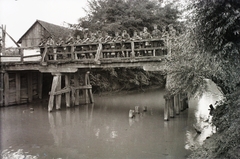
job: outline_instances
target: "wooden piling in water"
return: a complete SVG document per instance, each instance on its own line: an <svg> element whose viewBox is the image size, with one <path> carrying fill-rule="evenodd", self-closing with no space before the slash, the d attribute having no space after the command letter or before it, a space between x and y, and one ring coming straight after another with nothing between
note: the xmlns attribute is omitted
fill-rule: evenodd
<svg viewBox="0 0 240 159"><path fill-rule="evenodd" d="M9 76L8 72L4 72L4 105L7 106L9 105Z"/></svg>
<svg viewBox="0 0 240 159"><path fill-rule="evenodd" d="M39 99L42 99L42 93L43 79L43 75L40 71L38 74L38 95Z"/></svg>
<svg viewBox="0 0 240 159"><path fill-rule="evenodd" d="M28 102L32 102L33 96L33 86L32 88L33 83L32 76L32 72L29 72L28 75Z"/></svg>
<svg viewBox="0 0 240 159"><path fill-rule="evenodd" d="M70 105L71 102L70 97L70 91L65 93L66 107L70 107L71 103ZM70 76L71 75L67 74L65 76L65 85L66 89L70 89Z"/></svg>
<svg viewBox="0 0 240 159"><path fill-rule="evenodd" d="M48 111L52 111L53 110L54 102L54 93L56 90L58 83L59 79L59 75L54 75L53 79L52 84L50 95L48 106Z"/></svg>
<svg viewBox="0 0 240 159"><path fill-rule="evenodd" d="M60 93L56 95L56 108L57 110L61 109L61 99L62 93ZM60 91L61 89L61 79L62 75L61 74L57 75L59 76L57 85L56 90L56 91Z"/></svg>
<svg viewBox="0 0 240 159"><path fill-rule="evenodd" d="M80 103L79 97L80 99L79 95L79 91L77 88L74 92L75 96L73 94L73 98L75 98L71 100L73 100L73 104L77 105L81 104ZM77 71L74 75L74 86L77 87L79 86L79 76L78 78L79 75Z"/></svg>
<svg viewBox="0 0 240 159"><path fill-rule="evenodd" d="M168 100L169 100L169 114L171 118L174 118L175 114L174 107L174 100L173 96L170 96Z"/></svg>
<svg viewBox="0 0 240 159"><path fill-rule="evenodd" d="M16 84L15 82L16 86L16 103L19 104L20 104L21 100L21 90L20 85L21 87L21 83L20 79L21 81L20 76L20 72L17 72L15 75Z"/></svg>
<svg viewBox="0 0 240 159"><path fill-rule="evenodd" d="M177 95L174 95L174 105L176 113L176 115L179 115L180 114L179 101L179 94L175 94Z"/></svg>
<svg viewBox="0 0 240 159"><path fill-rule="evenodd" d="M167 121L169 120L169 99L168 95L165 95L164 97L165 101L164 114L164 120Z"/></svg>
<svg viewBox="0 0 240 159"><path fill-rule="evenodd" d="M85 89L84 92L85 102L86 104L90 103L88 91L88 89ZM87 86L88 84L89 72L90 71L86 72L85 77L84 85Z"/></svg>

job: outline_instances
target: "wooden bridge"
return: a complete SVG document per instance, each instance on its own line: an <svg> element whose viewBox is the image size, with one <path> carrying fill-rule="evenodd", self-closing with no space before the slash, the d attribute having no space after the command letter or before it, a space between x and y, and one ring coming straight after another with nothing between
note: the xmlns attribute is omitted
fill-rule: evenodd
<svg viewBox="0 0 240 159"><path fill-rule="evenodd" d="M9 105L30 102L35 98L42 98L43 78L43 73L50 73L53 75L53 79L49 100L48 110L52 111L55 104L57 109L61 109L61 95L65 94L66 107L70 107L72 105L79 105L80 101L80 95L82 95L85 103L94 102L92 91L92 86L90 85L89 74L89 69L95 69L111 67L143 67L148 70L157 70L153 66L164 67L164 57L172 52L168 44L168 41L164 39L145 39L147 40L114 42L108 43L98 43L78 44L55 46L49 46L26 48L11 48L7 49L0 55L1 67L0 105L8 106ZM62 77L64 77L65 84L62 83Z"/></svg>

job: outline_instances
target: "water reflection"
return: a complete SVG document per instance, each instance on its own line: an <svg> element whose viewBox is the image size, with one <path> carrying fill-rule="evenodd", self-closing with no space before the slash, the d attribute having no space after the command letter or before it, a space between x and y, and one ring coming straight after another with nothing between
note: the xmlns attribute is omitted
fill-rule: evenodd
<svg viewBox="0 0 240 159"><path fill-rule="evenodd" d="M185 148L188 149L192 149L192 150L196 147L203 144L203 141L208 137L215 133L215 128L211 123L211 117L209 114L210 110L209 109L209 105L212 104L214 105L215 103L223 98L221 93L217 88L217 87L212 81L208 80L208 91L204 93L202 97L197 99L198 100L193 101L193 103L196 103L197 107L193 110L195 121L191 123L194 125L191 127L195 128L194 127L198 130L201 131L201 134L199 134L193 129L188 130L186 133L186 139L187 137Z"/></svg>
<svg viewBox="0 0 240 159"><path fill-rule="evenodd" d="M196 120L190 114L194 116L194 112L185 111L168 122L163 121L163 110L165 102L163 98L166 90L154 90L147 92L137 92L124 95L115 95L99 97L95 95L95 104L82 105L69 108L62 107L62 110L48 113L47 108L47 103L39 103L39 107L34 105L34 113L28 111L22 112L27 108L22 106L1 108L0 113L2 123L1 136L1 146L5 149L12 145L14 150L22 149L40 158L93 158L104 159L117 158L115 159L126 158L186 158L190 151L184 148L186 139L186 131L192 132L191 126ZM140 113L136 114L135 118L129 119L129 110L134 109L137 104L141 108L147 105L147 111L143 112L140 108ZM195 105L190 105L192 111Z"/></svg>

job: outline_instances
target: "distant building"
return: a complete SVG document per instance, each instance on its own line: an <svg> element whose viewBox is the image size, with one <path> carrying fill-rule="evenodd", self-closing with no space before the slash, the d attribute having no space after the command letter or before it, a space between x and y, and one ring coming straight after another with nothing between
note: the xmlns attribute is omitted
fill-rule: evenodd
<svg viewBox="0 0 240 159"><path fill-rule="evenodd" d="M41 41L41 39L47 39L51 35L56 42L61 36L64 40L71 32L72 34L73 30L67 28L39 20L36 20L36 21L26 32L17 42L17 43L21 44L21 47L27 47L38 46Z"/></svg>

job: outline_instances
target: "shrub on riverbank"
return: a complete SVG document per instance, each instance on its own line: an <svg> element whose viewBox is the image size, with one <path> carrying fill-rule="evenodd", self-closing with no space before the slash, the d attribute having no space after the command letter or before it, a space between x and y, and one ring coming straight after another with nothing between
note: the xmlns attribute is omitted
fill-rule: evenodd
<svg viewBox="0 0 240 159"><path fill-rule="evenodd" d="M234 93L230 95L227 96L225 101L219 102L217 107L214 112L213 117L212 123L217 127L217 129L216 133L212 135L209 139L206 139L203 145L194 151L190 158L194 159L199 158L207 158L211 159L216 158L223 158L236 159L240 158L240 106L240 102L239 95L240 97L240 92L239 90Z"/></svg>

